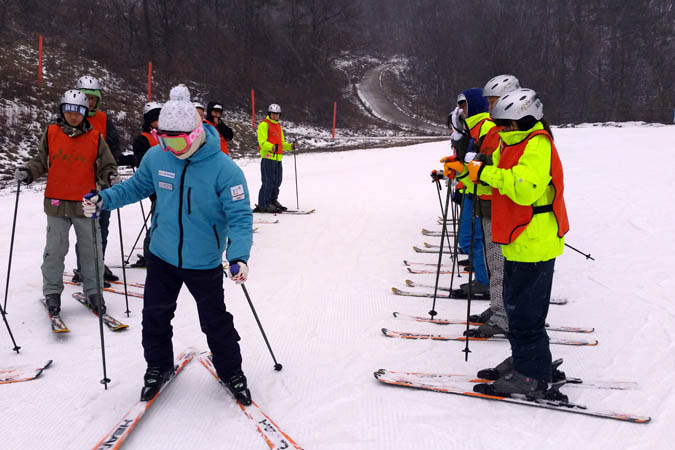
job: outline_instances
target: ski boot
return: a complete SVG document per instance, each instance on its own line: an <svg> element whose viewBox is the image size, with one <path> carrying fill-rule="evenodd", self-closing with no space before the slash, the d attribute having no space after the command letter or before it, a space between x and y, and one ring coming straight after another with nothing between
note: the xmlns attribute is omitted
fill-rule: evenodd
<svg viewBox="0 0 675 450"><path fill-rule="evenodd" d="M479 314L470 315L469 317L469 321L475 323L485 323L492 317L493 313L493 312L491 308L487 308L486 310Z"/></svg>
<svg viewBox="0 0 675 450"><path fill-rule="evenodd" d="M484 323L476 328L465 330L463 334L465 336L480 338L488 338L492 337L496 335L503 335L508 338L508 332L498 325L491 323Z"/></svg>
<svg viewBox="0 0 675 450"><path fill-rule="evenodd" d="M60 310L61 298L60 294L49 294L45 296L45 300L49 313L53 317L58 317L60 314Z"/></svg>
<svg viewBox="0 0 675 450"><path fill-rule="evenodd" d="M98 314L99 310L99 303L100 305L100 314L106 314L106 308L105 301L102 295L97 293L87 296L87 302L92 310Z"/></svg>
<svg viewBox="0 0 675 450"><path fill-rule="evenodd" d="M108 267L104 265L104 280L107 281L119 281L119 277L112 273L112 272Z"/></svg>
<svg viewBox="0 0 675 450"><path fill-rule="evenodd" d="M244 374L240 369L227 379L223 380L223 383L233 395L237 401L241 402L245 406L251 405L252 401L250 391L247 387L247 380Z"/></svg>
<svg viewBox="0 0 675 450"><path fill-rule="evenodd" d="M274 200L272 203L273 205L283 212L287 211L288 209L288 208L279 203L277 200Z"/></svg>
<svg viewBox="0 0 675 450"><path fill-rule="evenodd" d="M144 376L144 386L142 389L140 399L142 401L148 401L154 398L164 384L174 374L174 369L163 369L156 367L148 367Z"/></svg>
<svg viewBox="0 0 675 450"><path fill-rule="evenodd" d="M507 397L514 396L524 396L528 399L541 399L545 397L550 385L545 381L528 377L516 371L514 371L490 383L483 383L474 385L473 391L488 395L493 395Z"/></svg>
<svg viewBox="0 0 675 450"><path fill-rule="evenodd" d="M130 265L130 267L135 268L147 268L147 262L144 256L139 254L137 254L138 260L134 263Z"/></svg>
<svg viewBox="0 0 675 450"><path fill-rule="evenodd" d="M81 285L83 282L83 278L81 272L77 269L73 269L74 274L71 281L76 284ZM111 284L106 281L105 276L104 278L104 288L110 288Z"/></svg>
<svg viewBox="0 0 675 450"><path fill-rule="evenodd" d="M511 356L510 356L494 368L490 368L479 370L477 374L478 378L489 380L496 380L512 372L513 370L513 360Z"/></svg>
<svg viewBox="0 0 675 450"><path fill-rule="evenodd" d="M565 373L563 371L559 370L559 366L563 363L563 359L560 358L552 362L552 377L553 383L560 383L564 384L567 380Z"/></svg>

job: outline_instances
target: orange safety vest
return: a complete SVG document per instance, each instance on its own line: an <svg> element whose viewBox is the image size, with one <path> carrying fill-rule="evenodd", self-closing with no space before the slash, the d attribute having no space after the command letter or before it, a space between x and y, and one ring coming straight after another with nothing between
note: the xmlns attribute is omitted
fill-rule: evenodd
<svg viewBox="0 0 675 450"><path fill-rule="evenodd" d="M72 138L67 135L59 125L53 124L48 127L48 149L49 167L45 194L45 198L74 201L82 201L83 196L96 188L95 179L95 168L99 145L100 133L95 129Z"/></svg>
<svg viewBox="0 0 675 450"><path fill-rule="evenodd" d="M476 124L469 130L470 136L477 142L480 137L480 133L481 129L482 126L485 121L489 120L489 118L485 118L481 120Z"/></svg>
<svg viewBox="0 0 675 450"><path fill-rule="evenodd" d="M229 148L227 142L220 133L221 132L218 132L220 140L220 148L223 153L228 154L229 154ZM212 126L217 129L216 125L208 120L204 120L204 122Z"/></svg>
<svg viewBox="0 0 675 450"><path fill-rule="evenodd" d="M262 120L268 124L268 134L267 141L274 145L277 145L277 150L266 155L267 158L272 158L272 155L279 154L283 154L283 141L282 136L281 127L280 123L273 123L266 118Z"/></svg>
<svg viewBox="0 0 675 450"><path fill-rule="evenodd" d="M104 139L106 139L107 125L107 114L101 111L97 111L95 115L87 118L92 127L100 133Z"/></svg>
<svg viewBox="0 0 675 450"><path fill-rule="evenodd" d="M558 237L562 238L569 229L569 223L563 196L564 186L562 165L557 150L549 133L544 130L537 130L529 135L526 139L519 143L514 145L502 147L498 168L509 169L517 165L524 152L529 140L538 135L546 136L551 142L551 167L550 172L555 193L552 205L536 206L530 206L518 205L507 196L500 193L497 189L493 187L492 208L492 226L493 242L504 245L512 243L522 233L532 220L534 214L550 212L554 212L558 225Z"/></svg>
<svg viewBox="0 0 675 450"><path fill-rule="evenodd" d="M490 155L499 147L500 139L499 132L503 130L503 127L496 126L492 128L484 135L479 152L483 154ZM483 194L478 197L483 200L491 200L492 196L491 194Z"/></svg>
<svg viewBox="0 0 675 450"><path fill-rule="evenodd" d="M158 145L159 143L155 136L152 134L148 132L142 132L141 135L143 135L147 140L151 148L152 147Z"/></svg>

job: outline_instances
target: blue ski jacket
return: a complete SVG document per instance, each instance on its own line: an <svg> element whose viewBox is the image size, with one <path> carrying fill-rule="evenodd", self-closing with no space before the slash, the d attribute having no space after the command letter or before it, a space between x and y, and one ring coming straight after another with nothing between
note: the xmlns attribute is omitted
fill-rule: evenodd
<svg viewBox="0 0 675 450"><path fill-rule="evenodd" d="M151 147L142 160L138 169L131 178L99 193L103 200L103 209L110 210L139 201L154 193L158 196L152 220L150 252L178 268L195 269L211 269L221 265L223 252L227 249L228 262L248 261L252 242L252 215L247 184L243 173L230 157L221 152L218 131L210 125L203 124L206 136L205 143L189 158L181 160L157 146Z"/></svg>

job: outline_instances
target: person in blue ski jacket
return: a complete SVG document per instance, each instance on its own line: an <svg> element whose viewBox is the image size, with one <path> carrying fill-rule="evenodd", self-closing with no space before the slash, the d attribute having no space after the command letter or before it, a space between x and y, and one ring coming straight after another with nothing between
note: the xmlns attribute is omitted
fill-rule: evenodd
<svg viewBox="0 0 675 450"><path fill-rule="evenodd" d="M134 175L122 183L83 200L83 209L91 215L99 209L110 210L134 203L155 193L157 198L150 231L151 235L144 297L142 341L147 366L141 400L150 400L173 372L174 364L171 323L176 307L176 300L184 282L197 303L201 327L207 337L216 370L220 378L241 401L250 403L250 394L241 366L242 360L239 345L239 335L234 327L232 315L226 311L224 300L222 256L225 251L231 269L235 264L240 270L230 274L232 280L240 284L246 282L252 237L252 214L246 180L240 168L220 150L220 139L216 129L202 122L194 106L189 101L189 92L185 86L179 85L171 90L171 99L161 110L155 135L160 143L148 150Z"/></svg>

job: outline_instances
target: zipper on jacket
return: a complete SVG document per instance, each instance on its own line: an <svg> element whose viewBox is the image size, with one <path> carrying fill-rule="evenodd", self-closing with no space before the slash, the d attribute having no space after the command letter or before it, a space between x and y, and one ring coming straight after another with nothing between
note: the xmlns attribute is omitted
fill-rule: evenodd
<svg viewBox="0 0 675 450"><path fill-rule="evenodd" d="M213 225L213 229L214 233L217 243L218 249L220 249L220 240L217 232L216 225Z"/></svg>
<svg viewBox="0 0 675 450"><path fill-rule="evenodd" d="M185 173L191 161L187 160L181 175L180 187L180 191L178 217L179 233L178 256L178 268L182 268L182 255L183 237L184 239L183 232L182 213L184 185Z"/></svg>
<svg viewBox="0 0 675 450"><path fill-rule="evenodd" d="M187 197L187 203L188 215L192 214L191 213L191 187L188 188Z"/></svg>
<svg viewBox="0 0 675 450"><path fill-rule="evenodd" d="M159 217L158 211L155 215L153 223L153 225L150 231L151 235L153 234L156 229L158 225L158 215Z"/></svg>

